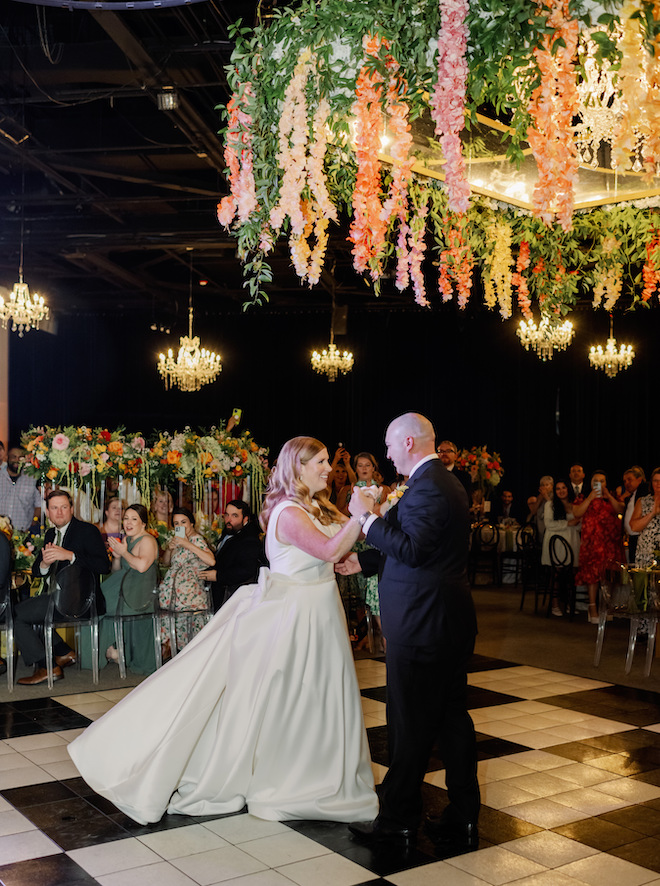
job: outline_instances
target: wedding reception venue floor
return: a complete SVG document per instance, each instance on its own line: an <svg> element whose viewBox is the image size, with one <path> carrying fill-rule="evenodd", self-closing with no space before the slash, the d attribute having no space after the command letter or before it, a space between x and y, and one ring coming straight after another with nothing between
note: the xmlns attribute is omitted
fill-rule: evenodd
<svg viewBox="0 0 660 886"><path fill-rule="evenodd" d="M107 670L93 692L89 673L70 673L50 692L37 686L10 699L3 690L0 712L0 881L8 886L208 886L220 883L236 886L350 886L386 884L397 886L497 886L516 883L520 886L633 886L660 883L660 698L655 670L643 677L643 643L628 677L623 672L626 638L622 625L609 624L601 667L593 668L594 629L579 614L572 623L533 614L530 600L521 613L515 589L478 588L475 595L481 630L470 671L470 707L477 731L482 802L479 850L440 861L422 830L416 848L408 857L390 846L376 852L353 841L344 824L321 822L264 822L244 813L223 817L194 818L167 816L156 825L140 827L87 787L67 755L66 744L132 689ZM375 777L379 783L387 770L385 711L385 665L382 657L362 657L356 661ZM436 755L430 761L424 789L426 811L439 813L446 801L442 760ZM65 687L85 690L65 694Z"/></svg>

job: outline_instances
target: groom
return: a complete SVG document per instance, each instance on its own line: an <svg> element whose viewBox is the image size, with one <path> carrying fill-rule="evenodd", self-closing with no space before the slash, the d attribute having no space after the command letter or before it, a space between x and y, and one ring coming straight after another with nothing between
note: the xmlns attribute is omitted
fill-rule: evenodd
<svg viewBox="0 0 660 886"><path fill-rule="evenodd" d="M414 842L422 810L421 786L436 738L445 766L449 803L439 819L427 820L427 828L441 850L450 855L478 847L477 823L480 801L476 770L476 742L473 724L467 710L467 664L474 647L476 619L466 572L469 530L469 517L466 491L437 458L433 425L424 416L410 412L392 421L386 432L387 455L399 473L408 478L403 495L383 519L373 514L374 500L359 489L350 497L350 513L361 521L367 542L379 550L350 555L337 571L373 573L382 569L379 585L382 626L387 642L387 711L390 766L382 786L379 815L373 822L349 824L350 832L367 844L398 842L408 846Z"/></svg>

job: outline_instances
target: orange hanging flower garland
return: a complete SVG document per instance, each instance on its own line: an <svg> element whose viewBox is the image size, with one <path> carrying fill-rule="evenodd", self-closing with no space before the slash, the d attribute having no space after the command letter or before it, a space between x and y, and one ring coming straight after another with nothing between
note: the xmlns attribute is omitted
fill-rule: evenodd
<svg viewBox="0 0 660 886"><path fill-rule="evenodd" d="M531 301L525 272L530 264L530 250L528 241L522 240L519 245L519 251L515 271L512 276L512 285L517 289L518 305L524 317L528 320L532 319L531 305Z"/></svg>
<svg viewBox="0 0 660 886"><path fill-rule="evenodd" d="M239 224L243 223L258 206L256 196L253 169L252 130L252 117L247 110L250 100L254 98L251 83L247 82L239 85L227 106L229 117L225 145L224 156L229 172L230 194L221 200L217 208L217 216L220 224L228 228L236 216Z"/></svg>
<svg viewBox="0 0 660 886"><path fill-rule="evenodd" d="M646 249L646 259L643 267L642 274L644 285L641 297L643 302L648 302L658 288L660 290L660 235L657 229L655 230L651 239L647 244Z"/></svg>
<svg viewBox="0 0 660 886"><path fill-rule="evenodd" d="M541 47L535 48L533 53L541 73L541 83L532 94L528 110L534 122L528 129L527 138L538 166L539 178L532 197L536 213L547 225L556 217L565 231L571 228L578 168L577 150L574 141L572 120L578 114L579 96L577 89L575 63L578 35L578 21L569 17L568 0L542 0L538 12L547 18L548 25L553 28L553 33L544 36Z"/></svg>

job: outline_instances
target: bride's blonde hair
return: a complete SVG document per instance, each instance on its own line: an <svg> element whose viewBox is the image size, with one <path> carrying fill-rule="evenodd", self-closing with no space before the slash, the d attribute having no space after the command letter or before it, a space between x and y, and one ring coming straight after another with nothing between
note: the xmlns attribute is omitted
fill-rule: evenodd
<svg viewBox="0 0 660 886"><path fill-rule="evenodd" d="M270 475L263 508L260 517L261 527L266 530L271 512L283 500L290 500L298 503L324 525L341 521L341 512L329 501L329 490L325 489L310 496L310 491L301 478L301 472L304 465L326 448L324 444L315 438L300 436L291 439L283 446Z"/></svg>

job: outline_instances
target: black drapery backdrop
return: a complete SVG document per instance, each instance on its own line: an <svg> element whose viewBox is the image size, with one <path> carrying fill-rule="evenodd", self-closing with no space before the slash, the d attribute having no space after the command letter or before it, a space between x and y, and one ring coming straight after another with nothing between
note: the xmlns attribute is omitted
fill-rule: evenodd
<svg viewBox="0 0 660 886"><path fill-rule="evenodd" d="M207 427L229 416L233 407L243 408L243 423L274 455L286 438L299 434L317 435L333 451L340 441L354 453L365 448L384 461L383 433L388 420L406 410L421 411L434 421L439 439L448 438L465 447L484 444L501 454L506 483L521 501L536 490L542 472L565 477L572 462L579 459L588 471L603 467L615 487L626 467L638 462L648 471L660 463L660 420L658 416L658 308L616 316L616 339L634 343L638 353L632 367L612 379L588 367L588 346L608 337L608 319L604 311L572 314L577 330L574 345L545 364L522 348L515 334L516 323L476 307L464 315L448 304L432 311L368 312L349 311L347 335L336 338L339 348L348 347L356 354L354 372L331 383L311 371L309 352L328 343L329 315L317 314L279 314L256 310L244 314L200 317L196 327L204 345L220 351L224 368L216 382L195 393L167 392L154 367L158 350L177 345L179 331L169 337L150 331L151 317L130 314L60 317L57 336L33 330L22 339L10 336L10 427L12 439L31 424L121 426L148 434L153 428L177 430L186 425ZM391 465L384 463L384 474L391 475Z"/></svg>

